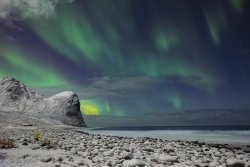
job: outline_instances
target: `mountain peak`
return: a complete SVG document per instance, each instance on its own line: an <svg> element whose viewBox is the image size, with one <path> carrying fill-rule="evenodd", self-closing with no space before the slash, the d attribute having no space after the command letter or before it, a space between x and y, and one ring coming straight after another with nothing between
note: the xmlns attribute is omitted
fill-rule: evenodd
<svg viewBox="0 0 250 167"><path fill-rule="evenodd" d="M80 103L77 95L70 91L63 92L53 96L47 99L33 90L27 87L22 83L14 78L10 77L6 77L4 78L0 78L0 110L8 112L22 112L23 114L41 116L46 116L60 121L65 124L76 126L86 126L82 117L80 109Z"/></svg>

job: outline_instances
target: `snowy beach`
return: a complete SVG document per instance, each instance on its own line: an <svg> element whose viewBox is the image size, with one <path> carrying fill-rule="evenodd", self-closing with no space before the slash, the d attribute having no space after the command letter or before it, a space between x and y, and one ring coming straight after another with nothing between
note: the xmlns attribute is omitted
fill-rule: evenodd
<svg viewBox="0 0 250 167"><path fill-rule="evenodd" d="M0 167L250 167L250 0L0 0Z"/></svg>
<svg viewBox="0 0 250 167"><path fill-rule="evenodd" d="M4 123L0 124L1 129L0 134L2 140L12 141L16 148L9 148L5 145L1 145L0 154L0 167L17 167L21 166L25 167L44 166L62 167L71 166L107 167L108 166L120 167L135 166L153 166L158 167L171 166L180 167L184 166L209 167L250 167L250 155L249 151L229 147L227 144L207 144L201 141L168 141L160 139L144 137L136 138L85 133L81 133L67 128L73 128L62 125L44 124L37 122L35 126L23 126L20 121L24 120L21 116L17 125L12 121L8 120L12 124ZM36 132L40 133L39 141L34 140L34 136Z"/></svg>

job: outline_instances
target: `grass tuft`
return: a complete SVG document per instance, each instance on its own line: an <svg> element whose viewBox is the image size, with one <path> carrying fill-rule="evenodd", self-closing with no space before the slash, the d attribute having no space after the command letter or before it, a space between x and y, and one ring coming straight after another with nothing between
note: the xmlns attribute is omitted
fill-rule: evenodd
<svg viewBox="0 0 250 167"><path fill-rule="evenodd" d="M16 148L17 147L13 142L12 140L5 140L0 138L0 149L5 149Z"/></svg>

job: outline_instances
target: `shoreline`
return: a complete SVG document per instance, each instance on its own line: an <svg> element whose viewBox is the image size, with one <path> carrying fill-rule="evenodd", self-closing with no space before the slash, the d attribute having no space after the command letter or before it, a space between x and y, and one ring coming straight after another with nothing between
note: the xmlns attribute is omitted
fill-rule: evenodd
<svg viewBox="0 0 250 167"><path fill-rule="evenodd" d="M217 166L224 167L228 166L233 167L234 164L241 163L245 165L250 163L250 154L248 151L240 150L229 147L229 145L216 143L210 144L204 142L190 141L169 141L147 137L137 138L93 134L86 132L79 132L68 126L63 128L65 126L35 127L22 127L14 128L2 127L0 130L0 136L13 141L19 148L4 149L0 149L0 156L6 154L0 160L0 167L17 167L22 166L27 167L38 166L77 166L102 167L113 166L117 167L136 166L155 166L157 167L172 166L178 167L183 166L215 167ZM41 135L39 141L34 141L34 135L37 130Z"/></svg>
<svg viewBox="0 0 250 167"><path fill-rule="evenodd" d="M230 141L224 141L217 138L206 138L206 136L199 134L198 136L190 138L193 134L182 135L173 133L174 134L167 134L170 136L166 137L153 134L153 137L145 134L141 135L139 135L139 133L144 132L150 132L153 130L144 130L139 132L135 134L137 131L123 130L117 134L118 130L106 130L102 131L96 130L92 130L92 128L84 128L80 129L78 128L71 129L74 130L80 132L94 134L107 135L114 136L118 136L136 138L142 138L147 137L145 138L161 139L167 141L171 141L173 142L178 141L197 142L209 144L214 144L229 145L229 146L234 148L239 149L239 147L244 150L249 151L250 151L250 137L247 141L247 142L244 140ZM127 132L132 132L133 134L134 135L127 134ZM227 137L227 135L226 135L222 137ZM181 138L184 137L186 138Z"/></svg>

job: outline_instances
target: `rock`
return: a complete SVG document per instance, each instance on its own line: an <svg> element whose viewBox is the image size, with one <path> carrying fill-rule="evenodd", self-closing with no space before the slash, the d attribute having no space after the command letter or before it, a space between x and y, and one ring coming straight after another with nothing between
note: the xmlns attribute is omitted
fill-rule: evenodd
<svg viewBox="0 0 250 167"><path fill-rule="evenodd" d="M46 146L46 143L44 142L39 145L42 147Z"/></svg>
<svg viewBox="0 0 250 167"><path fill-rule="evenodd" d="M82 127L86 126L82 117L82 115L80 109L80 103L78 97L75 93L69 91L67 92L63 92L59 94L55 95L51 97L46 100L47 106L45 109L46 111L50 111L49 116L50 114L50 118L56 119L60 121L65 124Z"/></svg>
<svg viewBox="0 0 250 167"><path fill-rule="evenodd" d="M250 164L250 157L246 157L242 159L242 161L247 162L249 162Z"/></svg>
<svg viewBox="0 0 250 167"><path fill-rule="evenodd" d="M115 160L114 159L113 164L121 164L121 161L119 160Z"/></svg>
<svg viewBox="0 0 250 167"><path fill-rule="evenodd" d="M112 166L112 162L110 161L109 161L105 164L108 166Z"/></svg>
<svg viewBox="0 0 250 167"><path fill-rule="evenodd" d="M27 142L23 142L22 145L26 145L27 147L28 143Z"/></svg>
<svg viewBox="0 0 250 167"><path fill-rule="evenodd" d="M122 163L124 167L128 166L127 165L130 160L124 160Z"/></svg>
<svg viewBox="0 0 250 167"><path fill-rule="evenodd" d="M160 155L159 153L154 153L153 156L158 159Z"/></svg>
<svg viewBox="0 0 250 167"><path fill-rule="evenodd" d="M20 138L20 142L27 142L27 139L25 138L21 139Z"/></svg>
<svg viewBox="0 0 250 167"><path fill-rule="evenodd" d="M219 152L214 152L214 157L221 157L223 155Z"/></svg>
<svg viewBox="0 0 250 167"><path fill-rule="evenodd" d="M62 161L64 159L60 156L55 156L54 160L55 162L58 161Z"/></svg>
<svg viewBox="0 0 250 167"><path fill-rule="evenodd" d="M34 126L31 124L23 124L23 126Z"/></svg>
<svg viewBox="0 0 250 167"><path fill-rule="evenodd" d="M226 167L226 165L219 165L216 167Z"/></svg>
<svg viewBox="0 0 250 167"><path fill-rule="evenodd" d="M208 163L209 167L215 167L219 165L220 165L220 163L216 161L212 161L214 162L210 162L209 165Z"/></svg>
<svg viewBox="0 0 250 167"><path fill-rule="evenodd" d="M123 147L120 149L128 152L129 152L129 148L127 147Z"/></svg>
<svg viewBox="0 0 250 167"><path fill-rule="evenodd" d="M102 154L105 156L112 156L112 152L108 151L107 151Z"/></svg>
<svg viewBox="0 0 250 167"><path fill-rule="evenodd" d="M48 156L50 157L44 157L42 160L42 162L50 162L52 159L52 157Z"/></svg>
<svg viewBox="0 0 250 167"><path fill-rule="evenodd" d="M194 160L194 163L197 164L202 164L204 162L200 159L196 160Z"/></svg>
<svg viewBox="0 0 250 167"><path fill-rule="evenodd" d="M154 149L150 147L148 147L144 150L150 152L154 152Z"/></svg>
<svg viewBox="0 0 250 167"><path fill-rule="evenodd" d="M50 149L50 147L48 146L46 146L43 148Z"/></svg>
<svg viewBox="0 0 250 167"><path fill-rule="evenodd" d="M78 165L84 165L84 162L82 160L78 159L73 162L76 163Z"/></svg>
<svg viewBox="0 0 250 167"><path fill-rule="evenodd" d="M133 159L133 154L130 152L127 153L122 157L127 160L132 159Z"/></svg>
<svg viewBox="0 0 250 167"><path fill-rule="evenodd" d="M242 161L237 159L228 159L226 162L227 167L244 167L245 165L246 164Z"/></svg>
<svg viewBox="0 0 250 167"><path fill-rule="evenodd" d="M250 163L249 161L246 165L245 163L245 167L250 167Z"/></svg>
<svg viewBox="0 0 250 167"><path fill-rule="evenodd" d="M135 154L135 156L139 157L145 155L140 151L138 150Z"/></svg>
<svg viewBox="0 0 250 167"><path fill-rule="evenodd" d="M161 161L166 161L177 162L177 161L176 157L164 154L161 154L158 159Z"/></svg>
<svg viewBox="0 0 250 167"><path fill-rule="evenodd" d="M167 153L174 152L174 150L172 149L165 148L164 147L163 152Z"/></svg>
<svg viewBox="0 0 250 167"><path fill-rule="evenodd" d="M73 148L71 149L71 153L75 154L79 154L78 153L77 149Z"/></svg>
<svg viewBox="0 0 250 167"><path fill-rule="evenodd" d="M145 145L149 145L150 143L148 140L143 143Z"/></svg>
<svg viewBox="0 0 250 167"><path fill-rule="evenodd" d="M21 156L21 158L25 158L24 159L28 157L30 157L30 155L26 154L25 154Z"/></svg>
<svg viewBox="0 0 250 167"><path fill-rule="evenodd" d="M78 97L75 93L69 91L58 94L49 98L43 98L43 96L37 93L33 90L27 87L22 83L13 78L7 77L5 78L0 78L0 110L8 112L17 112L15 111L21 112L25 115L32 115L36 116L37 115L50 118L56 120L58 120L65 124L70 125L82 127L86 126L82 117L80 109L80 103ZM24 124L28 126L28 123Z"/></svg>
<svg viewBox="0 0 250 167"><path fill-rule="evenodd" d="M237 160L238 159L243 159L248 157L245 155L236 155Z"/></svg>
<svg viewBox="0 0 250 167"><path fill-rule="evenodd" d="M34 150L40 149L40 146L38 145L33 146L31 149Z"/></svg>
<svg viewBox="0 0 250 167"><path fill-rule="evenodd" d="M134 152L135 148L132 146L130 146L129 149L130 152Z"/></svg>
<svg viewBox="0 0 250 167"><path fill-rule="evenodd" d="M228 156L234 156L236 155L232 152L226 152L225 155Z"/></svg>
<svg viewBox="0 0 250 167"><path fill-rule="evenodd" d="M184 162L186 163L186 164L191 166L195 164L196 163L191 160L188 160Z"/></svg>
<svg viewBox="0 0 250 167"><path fill-rule="evenodd" d="M178 163L173 166L175 167L192 167L183 163Z"/></svg>
<svg viewBox="0 0 250 167"><path fill-rule="evenodd" d="M146 163L143 161L137 159L134 159L130 160L127 164L127 166L132 167L137 166L141 166L139 167L143 166L146 166Z"/></svg>

